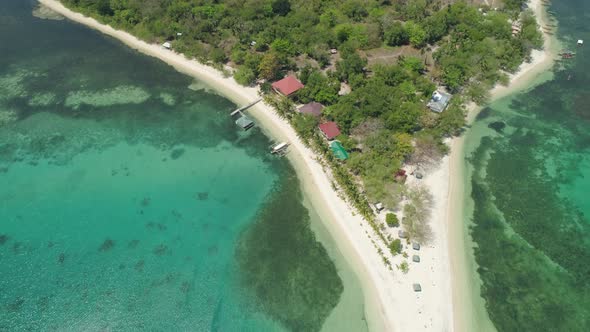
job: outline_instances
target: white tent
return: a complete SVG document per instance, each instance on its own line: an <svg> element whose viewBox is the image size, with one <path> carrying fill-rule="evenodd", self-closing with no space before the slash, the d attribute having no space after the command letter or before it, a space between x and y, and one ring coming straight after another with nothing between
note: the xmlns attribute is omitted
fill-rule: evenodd
<svg viewBox="0 0 590 332"><path fill-rule="evenodd" d="M166 42L162 44L163 47L167 49L171 49L171 44L170 42Z"/></svg>

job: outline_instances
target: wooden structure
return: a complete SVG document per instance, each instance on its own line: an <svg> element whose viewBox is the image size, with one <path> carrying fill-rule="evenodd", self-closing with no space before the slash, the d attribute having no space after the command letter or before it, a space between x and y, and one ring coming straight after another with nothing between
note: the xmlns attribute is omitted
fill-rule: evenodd
<svg viewBox="0 0 590 332"><path fill-rule="evenodd" d="M233 116L244 111L249 108L256 104L262 100L262 98L259 98L257 99L249 104L248 104L237 109L230 113L231 116Z"/></svg>
<svg viewBox="0 0 590 332"><path fill-rule="evenodd" d="M246 131L254 126L254 122L249 118L247 116L240 112L235 122L236 124Z"/></svg>

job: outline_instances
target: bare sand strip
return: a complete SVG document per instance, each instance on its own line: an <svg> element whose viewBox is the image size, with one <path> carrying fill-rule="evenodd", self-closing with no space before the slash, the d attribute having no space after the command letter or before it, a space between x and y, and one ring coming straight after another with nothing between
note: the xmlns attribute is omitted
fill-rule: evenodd
<svg viewBox="0 0 590 332"><path fill-rule="evenodd" d="M474 258L473 243L467 229L463 213L468 203L468 196L471 190L469 182L464 183L467 171L464 156L465 135L452 139L451 148L450 163L441 167L450 167L449 188L447 199L447 207L445 213L448 232L450 265L452 273L452 293L454 316L454 331L496 331L485 309L485 304L480 291L481 281L476 271L477 265ZM552 67L556 58L559 44L555 37L544 33L542 29L545 49L532 51L532 62L522 64L518 72L510 76L510 83L506 86L497 85L491 92L491 102L532 88L542 82L541 75L548 72ZM542 26L548 23L548 15L540 0L530 0L529 5L537 18L537 22ZM472 103L468 108L467 122L472 123L481 108Z"/></svg>

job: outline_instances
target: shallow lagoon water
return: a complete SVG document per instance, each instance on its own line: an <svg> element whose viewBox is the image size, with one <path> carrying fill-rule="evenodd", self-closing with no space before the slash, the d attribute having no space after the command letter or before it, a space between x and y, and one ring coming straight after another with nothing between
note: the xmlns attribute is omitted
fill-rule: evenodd
<svg viewBox="0 0 590 332"><path fill-rule="evenodd" d="M293 170L287 160L268 156L267 149L271 142L256 128L244 134L227 115L236 106L223 98L197 87L202 85L159 62L127 48L116 41L67 21L42 20L31 15L35 2L11 0L0 5L0 40L11 47L0 54L0 263L0 330L114 330L318 331L346 293L351 305L344 309L351 332L365 329L361 288L330 239L306 204Z"/></svg>
<svg viewBox="0 0 590 332"><path fill-rule="evenodd" d="M583 0L554 1L550 8L559 22L558 36L565 47L575 50L578 54L574 60L558 61L554 68L555 76L527 92L511 96L495 102L481 112L467 137L466 156L470 164L470 182L473 211L467 211L466 221L471 224L471 235L476 245L475 254L479 275L483 283L482 292L490 318L499 331L588 331L590 327L590 285L588 281L590 254L590 181L590 113L588 87L590 83L590 64L588 46L576 48L576 39L590 40L586 22L590 14Z"/></svg>

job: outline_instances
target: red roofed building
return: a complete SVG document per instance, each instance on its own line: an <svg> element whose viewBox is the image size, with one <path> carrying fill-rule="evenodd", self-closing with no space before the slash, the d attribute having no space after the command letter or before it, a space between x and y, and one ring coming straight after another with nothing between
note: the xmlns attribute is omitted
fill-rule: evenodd
<svg viewBox="0 0 590 332"><path fill-rule="evenodd" d="M273 83L272 82L272 87L276 92L281 94L285 96L288 96L303 88L305 86L298 80L292 76L288 76L278 81Z"/></svg>
<svg viewBox="0 0 590 332"><path fill-rule="evenodd" d="M332 140L339 135L340 135L340 131L336 123L334 122L327 122L319 125L319 128L328 140Z"/></svg>

